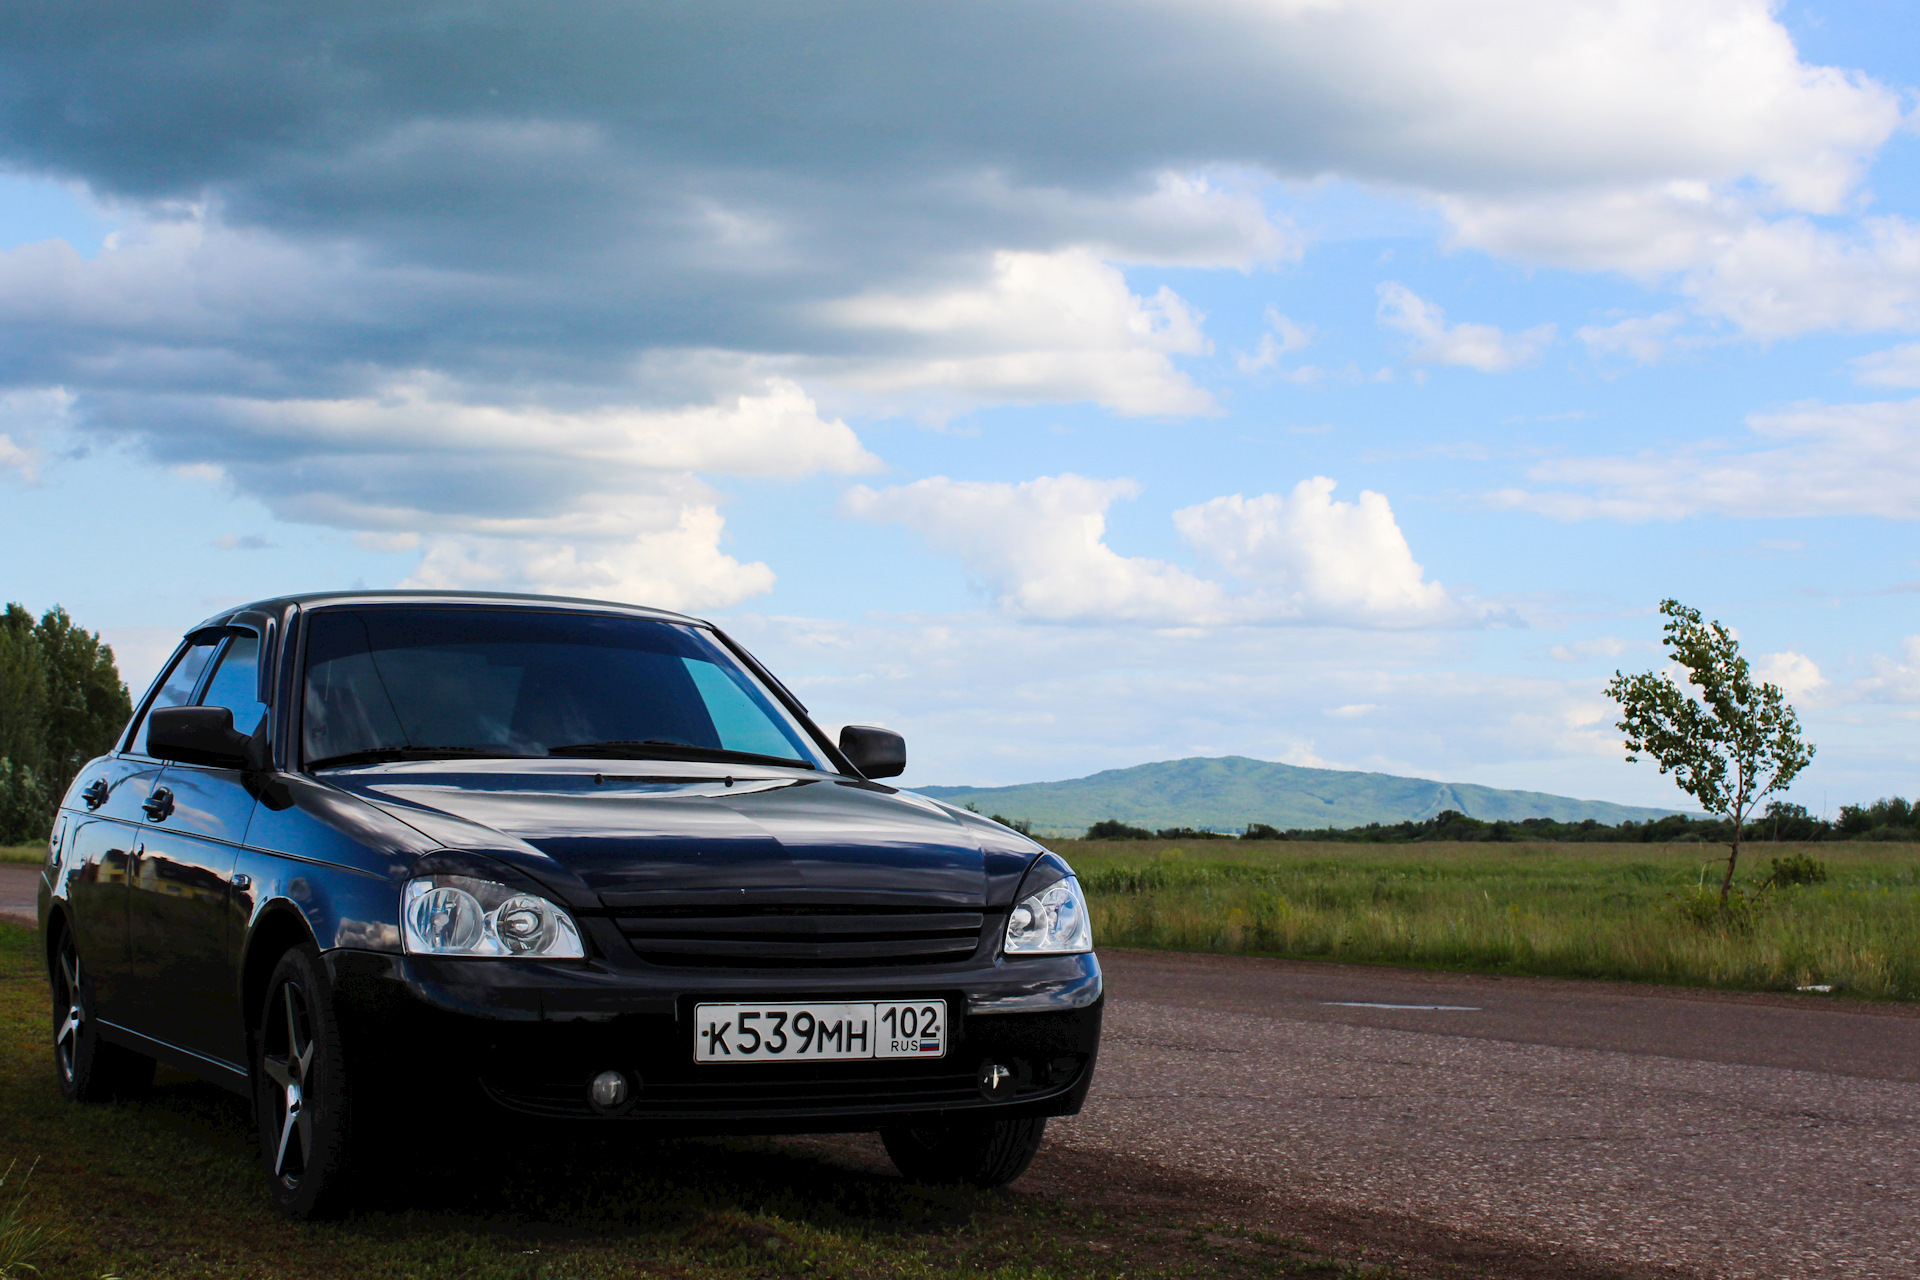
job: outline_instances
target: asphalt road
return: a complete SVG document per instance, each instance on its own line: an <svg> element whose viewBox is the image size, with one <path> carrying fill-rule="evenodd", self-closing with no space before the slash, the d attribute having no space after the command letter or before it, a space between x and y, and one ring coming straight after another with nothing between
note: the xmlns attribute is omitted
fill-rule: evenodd
<svg viewBox="0 0 1920 1280"><path fill-rule="evenodd" d="M1913 1280L1920 1267L1920 1010L1809 997L1720 995L1612 984L1456 975L1260 959L1107 951L1108 1023L1100 1075L1086 1113L1050 1127L1050 1144L1070 1166L1118 1171L1117 1155L1229 1184L1282 1212L1311 1204L1504 1243L1516 1254L1644 1274L1660 1266L1727 1278ZM31 924L36 867L0 864L0 914Z"/></svg>
<svg viewBox="0 0 1920 1280"><path fill-rule="evenodd" d="M1720 996L1618 985L1450 975L1244 958L1105 952L1111 995L1100 1079L1085 1114L1051 1127L1051 1138L1085 1154L1115 1153L1257 1187L1276 1202L1325 1202L1510 1241L1521 1251L1634 1270L1665 1264L1711 1276L1912 1280L1920 1262L1920 1013L1812 997Z"/></svg>
<svg viewBox="0 0 1920 1280"><path fill-rule="evenodd" d="M0 863L0 920L18 924L35 925L35 896L40 867L30 864Z"/></svg>

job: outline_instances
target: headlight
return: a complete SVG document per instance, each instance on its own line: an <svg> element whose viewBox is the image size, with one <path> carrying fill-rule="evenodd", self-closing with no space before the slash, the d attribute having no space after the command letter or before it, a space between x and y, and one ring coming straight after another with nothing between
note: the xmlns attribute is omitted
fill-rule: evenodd
<svg viewBox="0 0 1920 1280"><path fill-rule="evenodd" d="M544 898L496 882L470 877L445 875L416 878L404 886L401 915L405 950L419 954L542 958L584 958L584 948L576 925L567 912Z"/></svg>
<svg viewBox="0 0 1920 1280"><path fill-rule="evenodd" d="M1017 903L1008 917L1004 951L1008 954L1054 954L1090 952L1093 948L1091 925L1085 899L1076 878L1069 876Z"/></svg>

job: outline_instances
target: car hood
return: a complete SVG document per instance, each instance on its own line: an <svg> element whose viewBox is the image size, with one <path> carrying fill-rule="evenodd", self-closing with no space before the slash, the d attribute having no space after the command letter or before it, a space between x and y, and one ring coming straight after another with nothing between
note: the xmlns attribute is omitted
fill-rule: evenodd
<svg viewBox="0 0 1920 1280"><path fill-rule="evenodd" d="M325 779L423 832L442 847L496 856L548 884L578 905L629 906L758 901L994 907L1010 904L1022 872L1043 849L1001 825L929 799L869 782L800 770L650 761L482 761L413 762L328 771Z"/></svg>

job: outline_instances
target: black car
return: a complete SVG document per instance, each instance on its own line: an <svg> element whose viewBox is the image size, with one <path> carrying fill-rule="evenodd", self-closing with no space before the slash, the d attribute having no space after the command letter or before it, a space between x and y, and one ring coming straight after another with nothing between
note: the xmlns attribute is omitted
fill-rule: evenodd
<svg viewBox="0 0 1920 1280"><path fill-rule="evenodd" d="M544 597L401 591L291 596L223 612L187 634L114 751L83 768L60 809L38 898L52 989L54 1054L64 1092L78 1101L130 1094L148 1085L159 1060L254 1099L265 1167L279 1206L302 1217L339 1210L404 1113L455 1099L578 1125L639 1124L654 1132L878 1131L900 1171L915 1179L1003 1185L1027 1168L1049 1117L1076 1113L1091 1084L1101 1026L1102 984L1081 889L1064 861L1006 826L876 781L904 771L905 743L890 731L849 725L831 742L779 680L712 624L656 610Z"/></svg>

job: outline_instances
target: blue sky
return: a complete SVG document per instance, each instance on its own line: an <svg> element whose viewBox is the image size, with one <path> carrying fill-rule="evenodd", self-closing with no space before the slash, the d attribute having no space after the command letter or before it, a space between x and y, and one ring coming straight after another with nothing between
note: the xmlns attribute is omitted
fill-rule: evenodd
<svg viewBox="0 0 1920 1280"><path fill-rule="evenodd" d="M1920 789L1920 560L1911 531L1920 511L1920 23L1909 6L1338 0L1181 4L641 8L609 2L546 6L62 6L10 21L0 66L0 518L12 548L5 595L102 629L140 684L180 630L223 604L291 590L407 584L563 592L676 607L720 619L787 677L824 722L883 722L909 734L916 783L1012 783L1194 754L1233 754L1666 805L1680 796L1648 766L1626 766L1601 688L1609 674L1658 662L1656 603L1671 594L1735 626L1756 665L1787 688L1821 753L1793 793L1814 809Z"/></svg>

